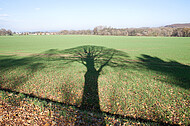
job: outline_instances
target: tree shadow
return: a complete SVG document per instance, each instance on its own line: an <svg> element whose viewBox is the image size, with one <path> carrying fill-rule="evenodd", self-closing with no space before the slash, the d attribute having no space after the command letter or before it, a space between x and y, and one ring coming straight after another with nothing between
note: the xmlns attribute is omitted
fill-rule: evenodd
<svg viewBox="0 0 190 126"><path fill-rule="evenodd" d="M104 117L104 114L108 115L113 116L116 118L124 120L127 119L134 121L136 121L148 123L154 123L160 125L171 125L168 123L166 123L160 120L154 121L153 120L139 117L133 118L135 117L121 115L119 114L114 114L109 112L105 112L101 110L101 107L99 102L98 79L101 74L103 74L104 70L105 67L109 67L118 69L135 68L140 69L138 68L142 66L143 61L139 59L138 61L134 60L130 60L128 55L124 52L113 49L106 48L101 46L92 46L89 45L85 46L81 46L74 48L63 50L52 49L45 52L45 57L48 57L48 60L56 61L57 60L63 61L63 65L69 65L74 62L77 62L83 65L86 69L86 71L84 75L84 86L83 90L82 101L80 107L76 106L79 109L85 111L98 113ZM64 91L63 92L68 102L73 93L70 94L67 88L68 87L63 87ZM103 126L106 123L102 123Z"/></svg>
<svg viewBox="0 0 190 126"><path fill-rule="evenodd" d="M103 70L106 66L118 68L128 68L127 63L133 63L126 60L128 57L126 53L124 52L99 46L81 46L79 47L63 50L52 49L45 52L45 54L40 54L37 56L17 59L19 58L8 56L0 59L0 64L1 72L5 72L10 69L15 68L22 66L27 66L29 73L33 73L45 67L43 63L36 63L36 61L45 60L50 60L54 61L59 60L63 61L63 65L68 64L69 65L74 62L77 62L83 65L87 69L84 75L84 79L85 79L82 98L82 102L80 107L74 105L77 108L85 111L99 113L103 117L104 112L105 114L119 118L128 119L136 121L137 120L141 122L154 122L154 121L141 118L135 118L127 116L123 116L118 114L114 114L107 112L101 111L99 100L98 83L98 79L101 74ZM171 71L177 71L182 68L172 68L173 70L168 69L164 68L173 64L179 67L183 68L181 72L186 69L186 73L188 73L189 67L173 61L169 62L166 62L156 57L152 57L147 55L143 55L143 59L139 57L140 62L137 63L144 66L152 70L158 71L172 75L175 77ZM60 103L60 102L54 101L50 99L38 97L32 94L24 94L30 97L39 98L48 102ZM69 92L66 86L62 88L64 89L63 93L65 93L68 101L70 96ZM4 89L0 87L3 90L12 92L14 90L10 89ZM162 122L157 122L161 124L166 125L166 123ZM63 105L69 105L74 106L70 104L61 103ZM48 58L47 59L43 59L42 55ZM159 62L161 64L155 64ZM1 81L2 83L2 79L0 77ZM15 84L19 82L15 82L14 86ZM25 81L27 81L27 77ZM104 125L104 123L101 124ZM20 92L15 92L18 93Z"/></svg>
<svg viewBox="0 0 190 126"><path fill-rule="evenodd" d="M87 45L85 46L81 46L74 48L63 50L49 49L51 50L46 51L44 56L47 56L49 60L60 60L64 61L63 65L67 64L71 64L73 62L77 62L83 65L86 69L86 71L84 75L84 84L82 97L82 101L79 108L80 110L98 113L99 114L103 116L102 113L100 105L99 94L98 79L101 74L101 73L105 66L116 67L120 64L121 65L124 60L128 57L126 53L113 49L100 46L95 46ZM63 94L65 95L67 102L72 94L67 93L70 91L68 91L65 86L63 89L67 95ZM105 123L101 124L104 125L104 124Z"/></svg>
<svg viewBox="0 0 190 126"><path fill-rule="evenodd" d="M157 57L153 57L149 55L142 54L142 57L138 57L139 61L140 60L139 64L142 65L151 70L161 72L163 74L170 75L168 76L172 78L172 80L163 79L160 81L167 82L172 81L172 85L173 84L177 86L181 87L185 89L190 89L190 66L182 64L176 61L165 61Z"/></svg>
<svg viewBox="0 0 190 126"><path fill-rule="evenodd" d="M36 72L46 67L45 66L43 63L37 63L35 62L40 60L36 57L29 57L19 58L13 55L14 56L0 56L0 75L1 73L0 80L0 88L7 88L14 90L16 90L20 87L29 79L30 75L34 74ZM19 73L11 74L10 76L4 77L2 77L7 75L5 74L8 74L16 69L21 68L19 67L23 67L24 70L28 72L22 73L22 71L19 71ZM6 83L10 83L11 84L7 87Z"/></svg>
<svg viewBox="0 0 190 126"><path fill-rule="evenodd" d="M84 110L89 110L95 112L101 112L99 100L98 83L98 79L100 75L100 74L105 66L116 66L116 63L121 62L128 57L126 53L113 49L107 48L100 46L92 46L89 45L85 46L81 46L74 48L64 50L59 53L63 54L65 54L61 56L62 60L66 60L69 61L65 63L68 63L76 61L84 65L85 66L87 71L86 72L84 76L85 80L84 86L83 90L82 101L80 108ZM54 52L56 50L51 50L49 51L53 51L54 54L58 54Z"/></svg>

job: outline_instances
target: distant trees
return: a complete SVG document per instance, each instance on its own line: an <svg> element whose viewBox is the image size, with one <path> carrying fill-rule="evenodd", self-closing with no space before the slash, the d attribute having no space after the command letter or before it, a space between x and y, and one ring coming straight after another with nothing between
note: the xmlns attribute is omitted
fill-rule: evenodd
<svg viewBox="0 0 190 126"><path fill-rule="evenodd" d="M181 37L190 37L190 28L176 28L173 32L172 36Z"/></svg>
<svg viewBox="0 0 190 126"><path fill-rule="evenodd" d="M2 29L4 28L0 29L0 35L2 36L6 35L6 29Z"/></svg>
<svg viewBox="0 0 190 126"><path fill-rule="evenodd" d="M190 28L181 28L165 27L161 27L151 28L147 27L143 28L123 28L117 29L119 28L114 28L102 26L98 26L91 30L70 30L72 31L67 30L63 30L58 33L58 34L65 35L84 35L99 35L116 36L155 36L176 37L190 37Z"/></svg>
<svg viewBox="0 0 190 126"><path fill-rule="evenodd" d="M0 36L3 36L8 35L12 36L13 34L11 30L7 30L2 28L1 30L0 28Z"/></svg>
<svg viewBox="0 0 190 126"><path fill-rule="evenodd" d="M7 30L7 35L8 35L12 36L13 34L11 30Z"/></svg>
<svg viewBox="0 0 190 126"><path fill-rule="evenodd" d="M183 35L182 29L183 30L182 28L175 28L177 29L173 30L172 36L178 37L182 37Z"/></svg>
<svg viewBox="0 0 190 126"><path fill-rule="evenodd" d="M174 37L190 37L190 28L184 28L166 27L161 27L151 28L147 27L141 28L115 28L102 26L98 26L91 30L63 30L59 32L39 32L41 31L35 32L24 32L19 34L22 35L59 35L97 35L114 36L157 36ZM1 30L0 28L0 36L4 36L9 35L9 36L13 35L12 31L11 30L7 30L2 28Z"/></svg>
<svg viewBox="0 0 190 126"><path fill-rule="evenodd" d="M60 35L93 35L93 31L91 30L63 30L57 33Z"/></svg>
<svg viewBox="0 0 190 126"><path fill-rule="evenodd" d="M183 31L183 37L190 37L190 28L183 28L182 33Z"/></svg>
<svg viewBox="0 0 190 126"><path fill-rule="evenodd" d="M124 36L171 36L173 31L173 29L171 28L160 27L158 28L130 28L120 29L112 28L108 27L110 28L105 27L100 29L99 27L95 27L93 31L94 35L109 35Z"/></svg>

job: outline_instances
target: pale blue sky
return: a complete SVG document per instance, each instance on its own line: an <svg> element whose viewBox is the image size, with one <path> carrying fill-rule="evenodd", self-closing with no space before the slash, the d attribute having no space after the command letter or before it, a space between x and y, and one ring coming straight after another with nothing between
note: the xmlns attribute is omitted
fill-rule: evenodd
<svg viewBox="0 0 190 126"><path fill-rule="evenodd" d="M102 25L105 26L109 26L118 28L135 27L154 27L163 26L168 24L179 23L190 23L190 0L0 0L0 28L10 29L14 31L36 31L41 30L45 31L54 30L61 30L65 29L69 30L88 29L92 29L96 26Z"/></svg>

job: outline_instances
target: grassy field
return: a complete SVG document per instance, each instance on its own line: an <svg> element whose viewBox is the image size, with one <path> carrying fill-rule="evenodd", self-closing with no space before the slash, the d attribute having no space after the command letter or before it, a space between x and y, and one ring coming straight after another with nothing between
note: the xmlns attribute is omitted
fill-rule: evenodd
<svg viewBox="0 0 190 126"><path fill-rule="evenodd" d="M50 49L58 49L62 50L79 46L84 45L91 45L104 46L108 48L111 48L118 49L127 53L131 58L135 58L141 56L141 54L146 54L152 56L156 56L164 60L173 60L177 61L181 63L190 63L190 59L189 50L190 47L189 38L184 38L176 37L178 38L162 37L135 37L113 36L13 36L15 37L9 36L11 37L0 37L0 53L16 54L20 53L24 53L29 55L29 54L40 53L46 51Z"/></svg>
<svg viewBox="0 0 190 126"><path fill-rule="evenodd" d="M95 50L97 50L102 53L105 49L106 54L96 61L94 66L97 71L102 65L102 69L97 77L99 105L102 112L107 112L114 115L123 115L123 116L135 119L146 120L157 123L186 125L190 124L190 54L190 38L149 37L135 37L113 36L63 36L20 36L0 37L0 84L1 90L4 89L31 95L40 98L45 98L54 101L70 105L73 105L80 108L84 94L87 72L90 67L85 67L80 58L75 55L79 53L84 53L84 48L91 48L92 46L85 47L84 45L94 45ZM7 98L2 94L6 94L1 91L1 99Z"/></svg>

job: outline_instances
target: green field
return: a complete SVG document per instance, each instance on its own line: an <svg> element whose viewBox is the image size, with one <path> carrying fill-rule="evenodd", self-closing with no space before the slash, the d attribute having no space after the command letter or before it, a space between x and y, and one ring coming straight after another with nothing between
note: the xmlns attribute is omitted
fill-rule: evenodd
<svg viewBox="0 0 190 126"><path fill-rule="evenodd" d="M136 37L114 36L68 36L57 35L53 36L10 36L0 37L0 85L1 89L8 89L22 93L31 94L40 98L45 98L63 103L80 107L84 93L84 86L86 82L86 76L88 69L76 55L85 48L95 48L95 50L106 50L106 55L102 56L96 61L94 66L96 70L102 66L103 68L97 78L99 103L100 108L102 112L108 112L113 114L124 115L133 118L141 118L146 120L150 120L154 122L160 122L172 124L190 124L190 53L190 38L160 37Z"/></svg>
<svg viewBox="0 0 190 126"><path fill-rule="evenodd" d="M174 38L168 37L134 37L112 36L61 36L57 35L59 36L20 36L0 37L0 53L7 53L11 54L24 53L28 54L39 53L46 51L50 49L59 49L61 50L75 47L83 45L91 45L104 46L108 48L111 48L118 49L127 53L131 58L135 58L140 56L142 54L146 54L152 56L156 56L164 60L173 60L177 61L181 63L190 63L190 58L189 51L190 45L189 38L177 37L178 38L172 37Z"/></svg>

